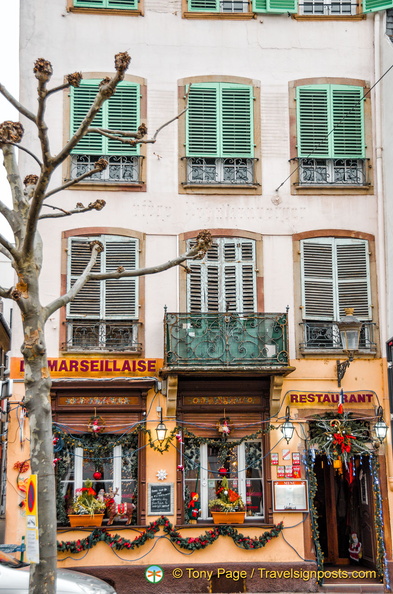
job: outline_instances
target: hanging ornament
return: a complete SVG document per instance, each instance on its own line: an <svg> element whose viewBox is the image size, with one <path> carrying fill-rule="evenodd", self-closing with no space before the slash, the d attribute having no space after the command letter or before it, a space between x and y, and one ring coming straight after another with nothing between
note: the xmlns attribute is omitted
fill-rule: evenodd
<svg viewBox="0 0 393 594"><path fill-rule="evenodd" d="M228 474L228 470L224 467L220 467L218 470L219 475L222 476L226 476Z"/></svg>
<svg viewBox="0 0 393 594"><path fill-rule="evenodd" d="M99 471L95 471L93 474L93 476L94 480L98 481L102 479L102 473Z"/></svg>
<svg viewBox="0 0 393 594"><path fill-rule="evenodd" d="M27 472L29 469L30 468L29 461L25 460L27 461L20 462L16 462L13 467L14 469L19 471L19 475L20 474Z"/></svg>
<svg viewBox="0 0 393 594"><path fill-rule="evenodd" d="M344 400L344 393L342 388L341 388L338 400L338 414L343 414L344 410L343 408Z"/></svg>
<svg viewBox="0 0 393 594"><path fill-rule="evenodd" d="M230 418L228 417L223 417L221 418L220 418L217 424L217 430L220 434L223 439L227 438L231 432L230 422Z"/></svg>
<svg viewBox="0 0 393 594"><path fill-rule="evenodd" d="M180 463L177 467L177 470L182 471L184 471L184 466L181 464Z"/></svg>
<svg viewBox="0 0 393 594"><path fill-rule="evenodd" d="M88 426L88 429L92 434L97 435L105 430L105 423L104 419L100 416L95 415L90 418Z"/></svg>
<svg viewBox="0 0 393 594"><path fill-rule="evenodd" d="M167 477L167 471L163 469L157 471L156 475L159 481L160 480L165 480Z"/></svg>

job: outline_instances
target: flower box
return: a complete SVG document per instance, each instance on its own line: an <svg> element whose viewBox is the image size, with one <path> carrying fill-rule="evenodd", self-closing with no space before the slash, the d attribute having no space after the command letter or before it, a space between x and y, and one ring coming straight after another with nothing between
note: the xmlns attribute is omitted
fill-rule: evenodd
<svg viewBox="0 0 393 594"><path fill-rule="evenodd" d="M71 527L98 527L102 525L104 514L96 514L92 515L82 514L69 514L68 516Z"/></svg>
<svg viewBox="0 0 393 594"><path fill-rule="evenodd" d="M245 517L245 511L228 512L220 511L211 511L211 516L212 514L214 524L240 524L244 523Z"/></svg>

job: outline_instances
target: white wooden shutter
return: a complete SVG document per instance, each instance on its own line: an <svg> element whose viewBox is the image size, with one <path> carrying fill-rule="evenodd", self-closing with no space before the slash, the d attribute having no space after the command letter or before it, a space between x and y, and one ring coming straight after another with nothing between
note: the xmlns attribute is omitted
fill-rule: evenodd
<svg viewBox="0 0 393 594"><path fill-rule="evenodd" d="M68 315L73 318L94 319L99 319L101 311L100 309L101 297L101 285L100 281L89 281L81 290L72 302L68 304ZM69 239L68 254L68 276L67 274L68 290L72 287L76 281L83 272L90 259L91 254L90 243L94 238L90 237L75 237ZM91 272L101 272L101 252Z"/></svg>
<svg viewBox="0 0 393 594"><path fill-rule="evenodd" d="M88 282L68 306L67 314L70 318L93 319L138 319L138 278L124 278L124 279L93 281ZM98 257L92 272L99 272L103 273L115 271L120 265L129 271L138 267L138 239L107 235L109 236L76 237L70 238L69 244L68 287L72 286L85 268L90 258L90 242L97 239L104 244L104 251Z"/></svg>
<svg viewBox="0 0 393 594"><path fill-rule="evenodd" d="M368 242L364 240L341 238L315 238L303 240L301 244L302 290L303 319L336 321L345 314L344 308L352 306L355 310L355 316L361 319L371 319L371 303L368 246Z"/></svg>
<svg viewBox="0 0 393 594"><path fill-rule="evenodd" d="M202 261L192 261L188 264L192 272L188 275L187 298L189 312L223 312L227 311L238 312L255 312L256 298L255 245L255 241L241 238L216 238L212 247Z"/></svg>

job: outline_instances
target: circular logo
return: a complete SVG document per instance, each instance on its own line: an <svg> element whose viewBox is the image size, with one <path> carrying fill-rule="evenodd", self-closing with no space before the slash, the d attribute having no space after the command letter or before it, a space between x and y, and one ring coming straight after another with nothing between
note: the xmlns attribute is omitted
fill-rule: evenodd
<svg viewBox="0 0 393 594"><path fill-rule="evenodd" d="M164 572L162 568L161 567L156 565L153 565L148 567L145 571L145 578L151 583L158 583L162 580L164 576Z"/></svg>

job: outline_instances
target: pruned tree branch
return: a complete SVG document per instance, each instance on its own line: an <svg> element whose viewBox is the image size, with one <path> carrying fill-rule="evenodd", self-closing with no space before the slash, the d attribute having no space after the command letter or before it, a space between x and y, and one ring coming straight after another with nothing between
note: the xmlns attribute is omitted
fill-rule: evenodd
<svg viewBox="0 0 393 594"><path fill-rule="evenodd" d="M99 253L104 250L102 243L98 241L94 241L91 245L92 249L89 262L81 275L69 291L53 301L44 308L44 320L46 321L56 310L70 302L71 302L89 280L91 271L95 264Z"/></svg>
<svg viewBox="0 0 393 594"><path fill-rule="evenodd" d="M49 214L40 215L39 220L51 218L61 218L75 214L79 214L93 210L102 210L107 202L99 199L92 203L90 203L86 208L82 203L78 203L74 209L67 211L58 207L52 206L44 203L44 206L61 211L62 212Z"/></svg>
<svg viewBox="0 0 393 594"><path fill-rule="evenodd" d="M11 258L18 262L19 262L20 258L20 255L12 244L1 234L0 235L0 246L2 246L8 253Z"/></svg>
<svg viewBox="0 0 393 594"><path fill-rule="evenodd" d="M31 112L25 107L15 98L9 92L0 82L0 92L5 98L12 105L23 115L27 118L35 123L36 119L35 115Z"/></svg>
<svg viewBox="0 0 393 594"><path fill-rule="evenodd" d="M84 179L89 177L96 173L98 173L106 169L108 163L105 159L101 158L97 160L94 168L77 177L54 189L47 193L44 198L45 199L71 186L76 184Z"/></svg>
<svg viewBox="0 0 393 594"><path fill-rule="evenodd" d="M12 256L10 252L4 247L1 244L0 247L0 253L1 253L10 260L12 261Z"/></svg>
<svg viewBox="0 0 393 594"><path fill-rule="evenodd" d="M1 147L4 159L3 163L7 174L7 178L11 192L14 210L18 211L20 206L24 203L24 198L23 187L15 154L13 147L6 144L2 144Z"/></svg>
<svg viewBox="0 0 393 594"><path fill-rule="evenodd" d="M48 129L44 119L46 104L47 93L46 86L52 75L53 71L51 63L48 61L41 58L36 61L34 67L34 73L38 81L38 108L36 120L38 131L38 136L40 141L43 160L44 165L49 165L51 160L49 140L48 133Z"/></svg>
<svg viewBox="0 0 393 594"><path fill-rule="evenodd" d="M25 152L35 159L35 160L41 168L42 167L42 163L36 155L26 148L18 144L12 142L8 142L4 144L8 144L14 146L20 150L24 151Z"/></svg>
<svg viewBox="0 0 393 594"><path fill-rule="evenodd" d="M12 299L12 294L13 288L10 288L6 289L2 287L0 287L0 297L3 298L7 298Z"/></svg>

